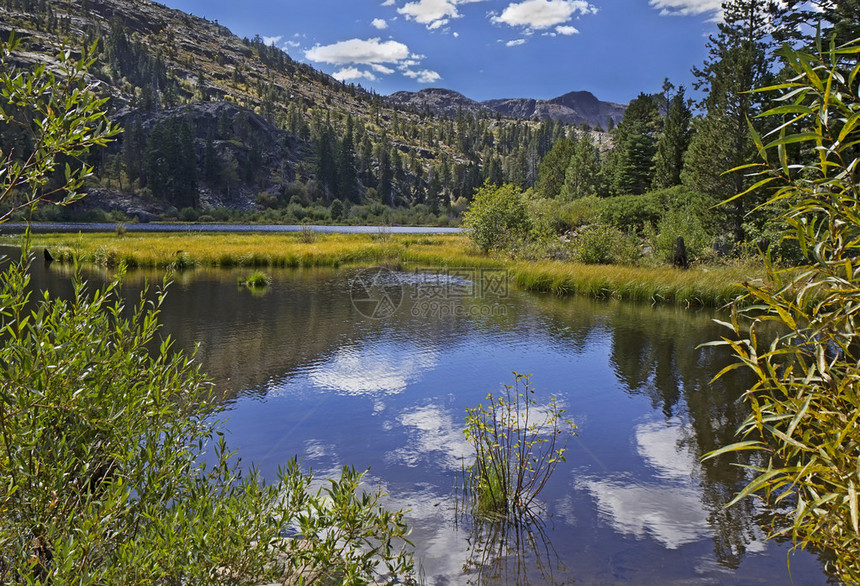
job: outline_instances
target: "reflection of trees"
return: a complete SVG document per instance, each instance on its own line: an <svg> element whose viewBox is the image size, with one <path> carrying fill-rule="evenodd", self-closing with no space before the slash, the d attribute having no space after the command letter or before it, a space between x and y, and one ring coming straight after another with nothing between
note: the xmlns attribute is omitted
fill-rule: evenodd
<svg viewBox="0 0 860 586"><path fill-rule="evenodd" d="M610 315L612 341L610 362L628 393L649 395L655 408L661 408L668 419L682 405L686 407L691 433L684 441L697 457L735 441L735 431L748 413L740 398L752 380L741 371L733 371L711 384L712 377L734 360L724 348L700 347L703 343L718 339L725 331L712 321L714 313L689 311L632 304L619 304ZM772 520L763 518L750 498L730 508L724 507L746 483L746 470L736 464L751 464L746 453L736 453L702 463L698 470L703 503L709 513L709 523L713 530L715 552L718 562L730 568L738 568L750 543L763 540L762 524Z"/></svg>
<svg viewBox="0 0 860 586"><path fill-rule="evenodd" d="M537 584L558 585L571 583L566 570L552 544L544 521L536 514L529 512L512 519L480 519L462 511L458 520L461 528L466 527L469 532L467 540L468 557L463 569L468 584Z"/></svg>

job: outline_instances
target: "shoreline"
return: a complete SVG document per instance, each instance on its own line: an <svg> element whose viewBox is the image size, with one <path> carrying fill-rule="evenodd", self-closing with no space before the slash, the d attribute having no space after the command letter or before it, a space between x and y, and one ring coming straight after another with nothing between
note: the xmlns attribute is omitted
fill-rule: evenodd
<svg viewBox="0 0 860 586"><path fill-rule="evenodd" d="M38 234L31 237L32 248L47 248L60 263L80 262L110 268L125 264L128 268L189 269L194 267L233 268L367 267L380 265L396 267L444 267L495 268L507 270L511 281L522 290L560 296L577 295L701 307L722 307L744 291L740 283L756 278L756 267L723 265L701 266L680 270L666 266L651 267L610 265L587 265L555 260L524 261L480 253L463 234L331 233L301 231L276 233L169 233L159 232L119 234L92 233L84 234Z"/></svg>

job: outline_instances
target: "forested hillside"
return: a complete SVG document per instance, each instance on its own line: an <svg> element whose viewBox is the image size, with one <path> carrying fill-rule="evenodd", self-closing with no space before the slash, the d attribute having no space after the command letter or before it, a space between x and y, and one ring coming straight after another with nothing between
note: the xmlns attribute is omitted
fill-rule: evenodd
<svg viewBox="0 0 860 586"><path fill-rule="evenodd" d="M476 188L487 180L529 186L536 182L539 163L559 138L593 134L595 144L609 145L609 136L560 122L507 119L496 113L461 111L443 117L410 106L392 107L385 98L353 85L347 85L294 60L278 48L265 45L261 38L239 39L222 25L147 1L93 0L4 0L0 5L0 32L6 37L12 32L24 40L24 50L15 56L21 66L48 61L64 46L75 52L94 47L98 61L91 73L109 99L111 114L126 130L108 151L93 155L98 180L84 206L68 209L44 208L43 216L105 218L103 211L118 210L110 218L132 215L146 220L164 216L197 219L201 214L218 220L236 217L236 211L260 210L253 219L326 221L353 218L357 221L448 223L457 217ZM12 151L19 137L11 127L3 131L4 152Z"/></svg>
<svg viewBox="0 0 860 586"><path fill-rule="evenodd" d="M817 10L804 10L809 3L732 0L724 3L724 18L708 43L709 57L694 73L698 102L690 100L691 90L666 81L658 94L642 93L623 108L597 100L587 92L573 92L551 101L495 100L479 103L446 89L382 97L355 85L341 83L256 38L240 40L222 25L145 0L0 0L0 34L22 37L24 49L13 56L21 67L48 62L63 47L75 52L93 50L98 61L90 74L107 97L111 115L125 130L109 149L91 154L97 176L85 201L70 208L41 207L40 218L220 220L456 224L481 185L512 186L526 201L535 239L601 226L630 239L648 240L663 256L670 255L676 236L684 236L693 258L712 249L714 243L762 243L772 239L771 212L757 210L749 198L735 199L730 205L713 207L752 185L744 172L724 173L751 160L755 150L747 121L762 135L770 129L756 116L771 106L764 94L749 91L782 79L774 53L782 42L807 43L820 23L823 38L835 32L842 41L857 33L858 11L854 2L822 2ZM26 127L7 126L0 137L3 153L25 152L15 145L27 140ZM607 124L566 123L590 112Z"/></svg>

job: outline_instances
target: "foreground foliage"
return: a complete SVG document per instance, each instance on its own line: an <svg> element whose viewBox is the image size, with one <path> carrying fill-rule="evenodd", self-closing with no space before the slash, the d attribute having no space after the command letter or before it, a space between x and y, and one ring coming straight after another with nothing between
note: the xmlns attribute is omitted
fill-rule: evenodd
<svg viewBox="0 0 860 586"><path fill-rule="evenodd" d="M465 486L475 499L478 512L484 516L503 518L517 518L525 515L559 463L563 461L568 439L575 434L575 425L564 418L564 410L553 397L546 406L539 405L532 396L534 392L530 382L530 376L515 373L515 383L504 387L504 393L499 396L487 395L488 404L467 409L465 436L474 446L477 461L469 468Z"/></svg>
<svg viewBox="0 0 860 586"><path fill-rule="evenodd" d="M408 576L413 562L404 547L406 530L401 513L388 512L379 505L380 491L365 492L360 488L362 475L350 469L313 490L313 476L303 473L295 459L282 471L278 481L266 487L253 469L245 478L230 462L230 456L212 418L216 409L209 401L209 385L188 358L170 350L170 340L159 341L157 317L165 296L162 286L149 301L144 294L133 307L123 306L117 279L102 290L88 292L79 281L71 301L42 297L33 310L27 291L29 279L25 263L13 263L0 277L0 324L3 340L0 359L0 583L234 583L263 579L310 583L332 579L364 584L388 576ZM216 446L210 467L203 463L206 444ZM287 528L293 528L293 539L281 537Z"/></svg>
<svg viewBox="0 0 860 586"><path fill-rule="evenodd" d="M87 82L86 71L96 60L85 53L80 59L74 59L69 49L57 55L57 74L41 62L28 71L11 67L9 61L20 43L13 35L8 42L0 42L0 131L6 135L4 143L13 145L6 152L0 151L0 223L18 210L32 211L36 204L45 202L60 205L68 205L83 198L80 188L93 173L92 166L75 162L93 147L106 145L120 130L108 121L104 109L107 98L97 99L95 95L96 85ZM62 165L65 171L57 177L57 167Z"/></svg>
<svg viewBox="0 0 860 586"><path fill-rule="evenodd" d="M355 584L410 578L412 563L402 513L386 511L379 503L382 492L361 490L362 474L345 467L339 477L318 485L292 459L275 484L265 485L254 470L243 477L217 431L209 384L188 357L171 349L171 341L158 339L158 318L167 282L150 296L146 290L132 307L123 304L120 284L124 270L102 290L88 290L78 275L69 301L44 293L39 300L31 299L27 240L20 261L6 261L0 276L0 584L183 584L242 583L276 580L293 585L336 581ZM90 147L106 143L116 133L107 122L93 86L84 83L89 60L60 55L58 75L41 66L18 71L7 64L14 42L0 45L0 123L5 134L11 128L21 140L0 162L0 202L6 210L35 210L41 202L65 204L82 197L78 190L91 171L86 165L68 165L60 180L54 176L58 162L85 155Z"/></svg>
<svg viewBox="0 0 860 586"><path fill-rule="evenodd" d="M725 338L740 361L729 368L746 366L758 379L745 395L752 412L739 431L744 440L712 453L710 458L727 451L756 450L760 463L752 469L754 477L734 501L756 493L787 515L788 527L773 527L773 533L789 533L798 547L819 547L833 552L831 568L844 582L860 583L860 424L860 340L857 317L860 306L860 189L856 180L860 139L860 97L857 93L859 41L814 55L785 48L781 54L795 76L786 83L759 91L783 90L781 104L761 115L785 118L768 142L753 131L752 136L763 162L752 167L760 179L752 189L773 188L769 203L788 206L785 218L791 229L787 237L797 242L805 258L803 265L791 272L778 271L768 260L769 284L747 284L747 301L755 303L745 311L734 310L729 326L740 339Z"/></svg>

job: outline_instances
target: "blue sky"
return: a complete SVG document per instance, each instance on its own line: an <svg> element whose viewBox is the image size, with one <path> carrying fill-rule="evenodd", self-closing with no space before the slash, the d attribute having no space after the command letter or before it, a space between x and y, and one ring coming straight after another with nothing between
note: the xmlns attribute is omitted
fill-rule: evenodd
<svg viewBox="0 0 860 586"><path fill-rule="evenodd" d="M589 90L601 99L625 104L642 92L659 92L664 78L692 90L691 66L700 66L706 55L707 35L714 32L721 0L243 0L161 0L169 6L217 21L240 36L260 35L285 50L292 57L343 80L354 82L384 95L400 90L416 91L431 86L455 90L475 100L498 98L553 98L574 90Z"/></svg>

